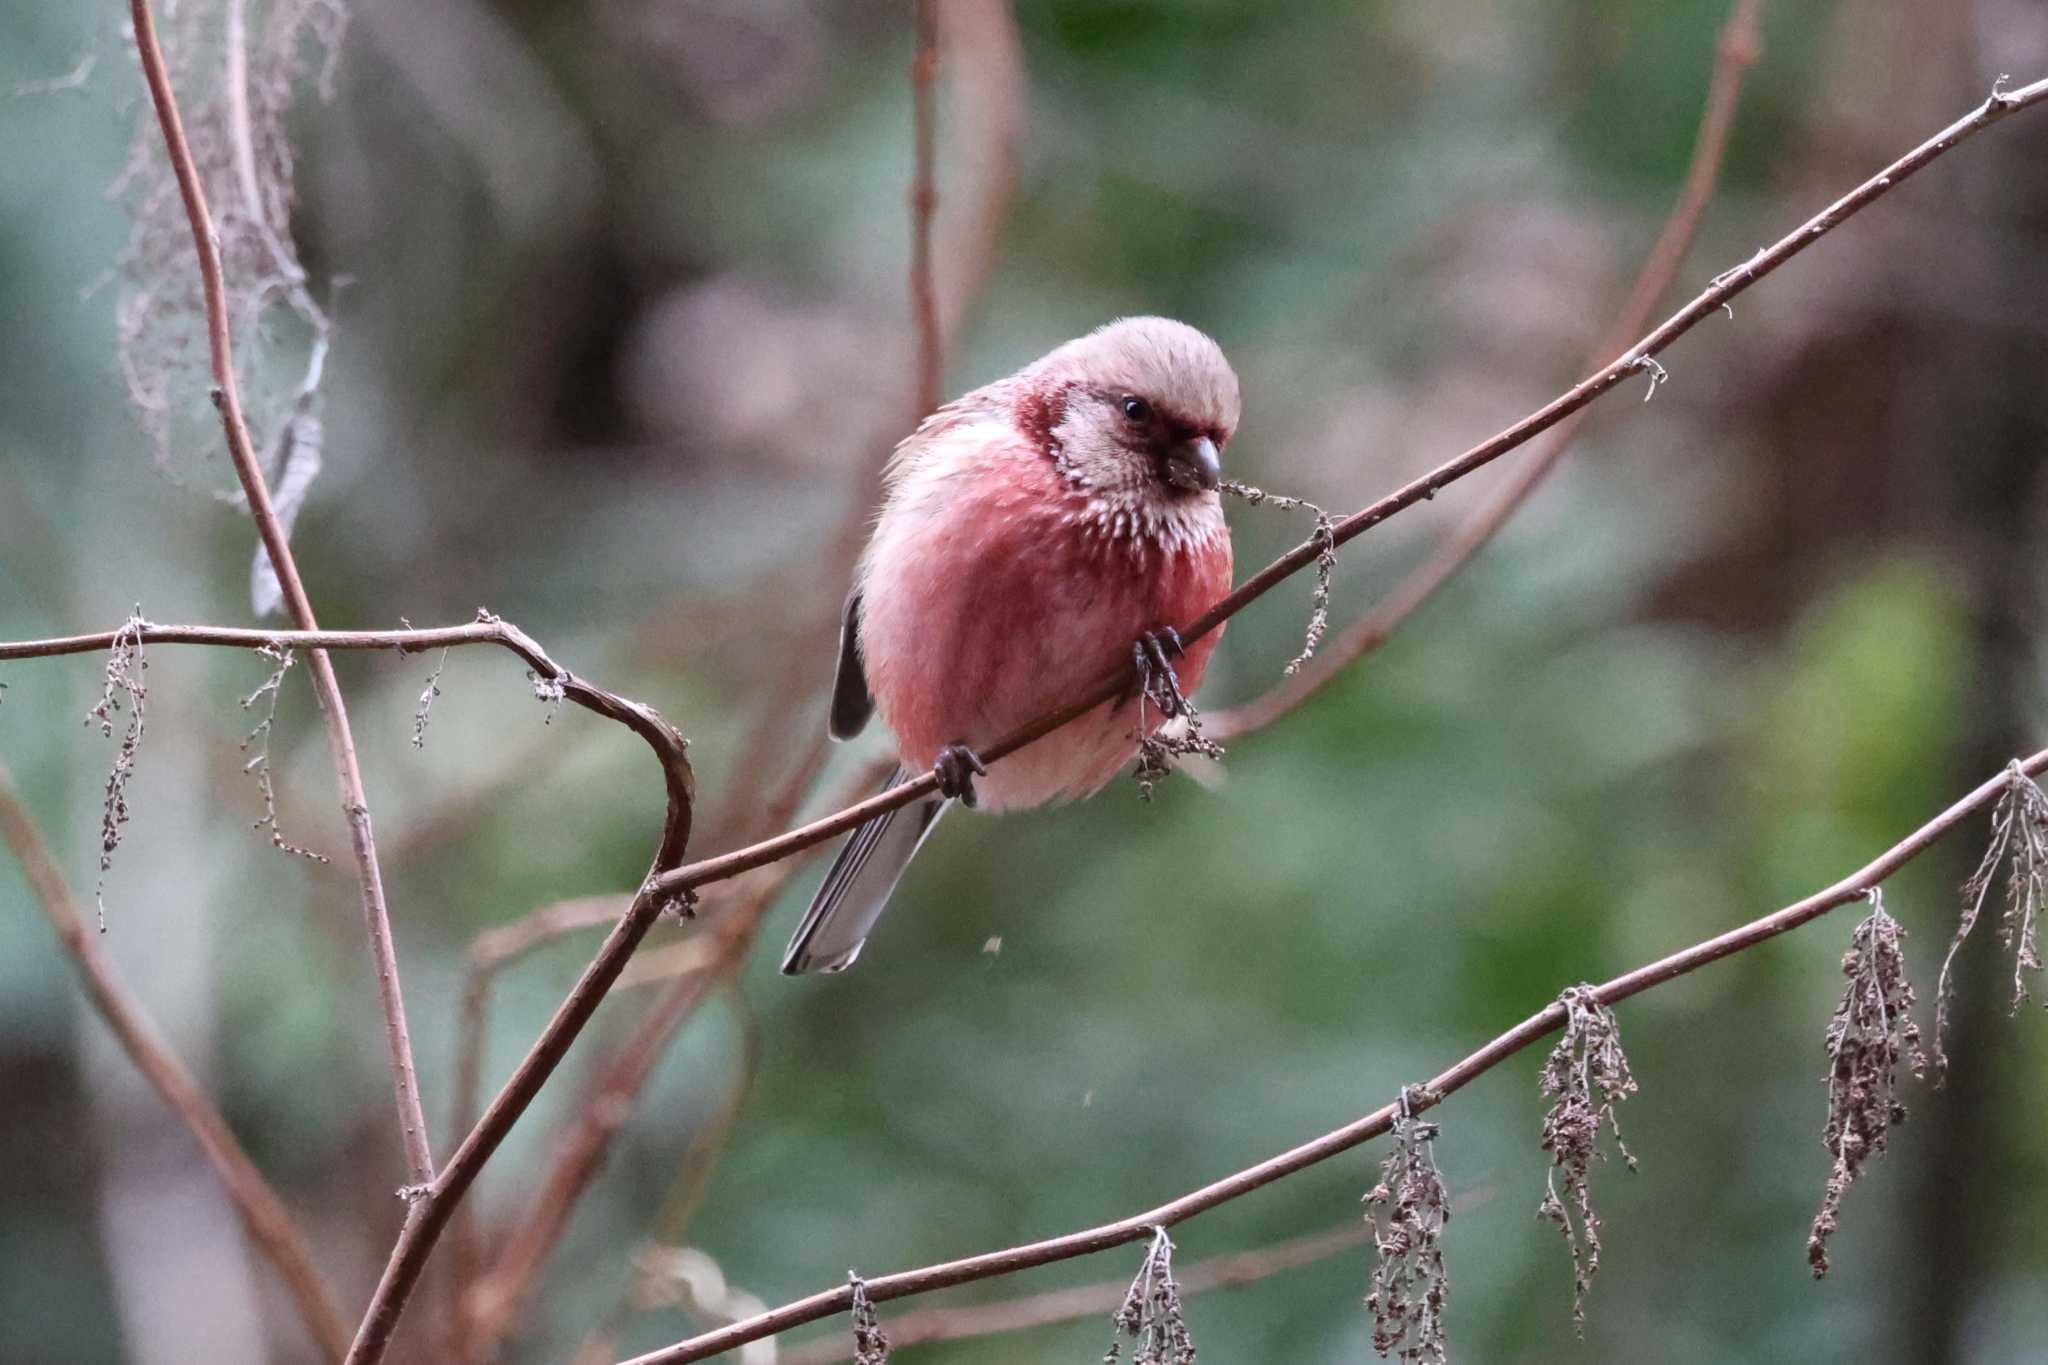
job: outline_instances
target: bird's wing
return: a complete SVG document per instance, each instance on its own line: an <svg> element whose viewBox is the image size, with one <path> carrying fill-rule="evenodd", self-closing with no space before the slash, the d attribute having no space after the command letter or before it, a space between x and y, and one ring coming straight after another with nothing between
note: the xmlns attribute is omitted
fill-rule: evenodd
<svg viewBox="0 0 2048 1365"><path fill-rule="evenodd" d="M952 801L934 797L884 813L859 827L839 852L789 944L780 970L793 976L812 971L838 972L852 966L910 861ZM900 766L884 784L884 791L902 781L905 774Z"/></svg>
<svg viewBox="0 0 2048 1365"><path fill-rule="evenodd" d="M848 595L843 610L838 657L834 681L828 727L830 736L836 740L850 739L864 728L875 707L865 675L860 640L862 594L858 585Z"/></svg>

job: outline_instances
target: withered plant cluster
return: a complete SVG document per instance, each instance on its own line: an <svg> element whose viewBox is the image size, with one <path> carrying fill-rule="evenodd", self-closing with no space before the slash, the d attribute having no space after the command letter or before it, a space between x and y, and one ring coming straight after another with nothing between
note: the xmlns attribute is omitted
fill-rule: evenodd
<svg viewBox="0 0 2048 1365"><path fill-rule="evenodd" d="M1906 1118L1906 1108L1896 1097L1897 1070L1903 1061L1917 1078L1924 1075L1927 1061L1911 1011L1915 996L1905 971L1902 947L1904 929L1885 911L1880 889L1869 892L1870 914L1856 926L1841 968L1849 982L1828 1024L1825 1039L1829 1060L1827 1117L1821 1141L1834 1161L1808 1238L1807 1257L1816 1279L1829 1271L1828 1243L1835 1231L1842 1201L1869 1161L1885 1153L1890 1127Z"/></svg>
<svg viewBox="0 0 2048 1365"><path fill-rule="evenodd" d="M852 1293L852 1304L849 1311L854 1365L889 1365L889 1342L880 1325L877 1313L867 1293L864 1280L855 1271L849 1271L849 1282Z"/></svg>
<svg viewBox="0 0 2048 1365"><path fill-rule="evenodd" d="M95 898L100 930L106 930L105 884L131 812L127 797L145 731L147 692L144 677L149 664L142 634L143 623L139 605L116 634L108 650L101 697L87 712L86 724L97 725L105 739L114 737L117 714L127 712L122 734L105 784Z"/></svg>
<svg viewBox="0 0 2048 1365"><path fill-rule="evenodd" d="M1103 1358L1104 1365L1117 1365L1127 1338L1134 1343L1129 1365L1196 1365L1196 1349L1185 1320L1180 1290L1172 1271L1173 1244L1164 1228L1155 1228L1141 1266L1120 1306L1113 1315L1113 1339Z"/></svg>
<svg viewBox="0 0 2048 1365"><path fill-rule="evenodd" d="M1363 1198L1373 1233L1375 1259L1370 1288L1364 1302L1374 1321L1373 1346L1378 1354L1424 1365L1443 1365L1447 1360L1445 1318L1448 1284L1440 1240L1453 1210L1433 1149L1439 1126L1415 1115L1438 1098L1420 1087L1405 1088L1390 1133L1393 1146L1381 1164L1379 1183Z"/></svg>
<svg viewBox="0 0 2048 1365"><path fill-rule="evenodd" d="M1574 1272L1573 1319L1582 1336L1585 1324L1584 1301L1601 1258L1601 1220L1593 1205L1590 1178L1592 1162L1607 1159L1600 1140L1603 1129L1612 1135L1615 1147L1631 1170L1638 1164L1621 1138L1615 1106L1637 1092L1612 1010L1602 1002L1590 983L1567 988L1558 999L1567 1014L1563 1035L1546 1060L1539 1079L1541 1093L1555 1101L1543 1120L1541 1147L1553 1160L1536 1216L1557 1226L1569 1245Z"/></svg>
<svg viewBox="0 0 2048 1365"><path fill-rule="evenodd" d="M282 852L325 864L328 858L288 839L280 829L271 756L271 744L280 696L285 679L296 659L290 648L265 643L256 653L274 664L274 668L256 690L240 701L241 708L251 712L262 702L264 706L261 718L241 743L242 751L255 751L244 765L244 771L254 774L262 806L262 816L253 823L253 828L266 832L273 847Z"/></svg>
<svg viewBox="0 0 2048 1365"><path fill-rule="evenodd" d="M2043 970L2039 949L2039 921L2048 900L2048 797L2016 759L2006 769L2004 790L1992 812L1992 837L1980 862L1962 888L1963 909L1937 981L1935 1054L1939 1071L1945 1074L1948 1062L1944 1046L1953 994L1952 970L1958 952L1979 920L1991 890L2002 871L2005 878L2005 906L1999 921L1998 942L2013 954L2012 1009L2016 1012L2028 997L2027 974Z"/></svg>

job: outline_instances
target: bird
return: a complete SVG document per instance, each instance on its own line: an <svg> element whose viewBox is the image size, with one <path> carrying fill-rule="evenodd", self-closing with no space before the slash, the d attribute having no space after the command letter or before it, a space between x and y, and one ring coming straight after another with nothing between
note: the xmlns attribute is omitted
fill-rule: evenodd
<svg viewBox="0 0 2048 1365"><path fill-rule="evenodd" d="M993 813L1084 797L1102 788L1136 754L1139 739L1184 710L1218 643L1220 629L1183 645L1174 629L1225 596L1231 586L1232 544L1220 501L1221 456L1241 416L1238 380L1218 343L1193 326L1160 316L1121 317L934 411L895 450L884 472L882 503L843 609L828 728L834 740L852 739L878 710L895 739L900 764L888 786L927 768L936 774L937 793L863 823L845 842L787 947L782 972L841 971L853 964L914 854L956 803ZM975 750L1062 704L1099 677L1120 651L1136 663L1138 685L991 767Z"/></svg>

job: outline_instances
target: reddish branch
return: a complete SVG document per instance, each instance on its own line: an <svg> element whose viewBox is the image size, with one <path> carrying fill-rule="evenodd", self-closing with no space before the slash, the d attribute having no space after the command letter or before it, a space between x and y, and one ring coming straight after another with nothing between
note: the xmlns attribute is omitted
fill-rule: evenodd
<svg viewBox="0 0 2048 1365"><path fill-rule="evenodd" d="M234 365L225 286L218 245L200 177L185 134L148 0L129 0L140 61L177 180L200 269L214 389L212 393L239 482L277 578L291 618L304 630L317 630L317 620L275 510L244 417ZM433 1164L410 1042L394 945L366 796L343 698L329 657L317 648L308 654L309 670L322 708L358 876L362 905L382 1009L410 1184L420 1184L432 1178Z"/></svg>
<svg viewBox="0 0 2048 1365"><path fill-rule="evenodd" d="M1266 727L1307 700L1347 667L1378 648L1389 635L1488 543L1567 451L1592 411L1585 407L1557 424L1515 469L1512 476L1437 545L1432 554L1317 657L1250 702L1206 716L1205 731L1220 741ZM1622 349L1649 324L1653 308L1672 283L1715 191L1744 77L1760 54L1760 15L1764 0L1737 0L1718 40L1709 94L1681 191L1619 314L1585 363L1595 366Z"/></svg>
<svg viewBox="0 0 2048 1365"><path fill-rule="evenodd" d="M1354 1122L1202 1188L1130 1217L1056 1238L867 1280L866 1293L875 1301L892 1300L1082 1256L1148 1238L1160 1227L1172 1226L1351 1149L1388 1131L1401 1109L1398 1099ZM1992 805L2006 791L2009 779L2003 770L1862 868L1804 900L1606 982L1591 992L1599 1002L1609 1006L1796 928L1840 906L1858 902L1969 816ZM626 1365L685 1365L842 1311L851 1305L850 1289L843 1285L630 1360ZM1555 1001L1425 1083L1433 1105L1564 1024L1565 1007ZM2048 772L2048 749L2021 762L2027 774Z"/></svg>
<svg viewBox="0 0 2048 1365"><path fill-rule="evenodd" d="M89 930L38 828L13 789L4 765L0 765L0 837L12 850L35 897L73 963L90 1002L106 1022L126 1054L177 1117L193 1133L255 1245L277 1270L298 1312L326 1358L339 1362L348 1348L350 1331L319 1277L303 1230L238 1142L196 1080L153 1027L143 1007L102 952L98 936Z"/></svg>
<svg viewBox="0 0 2048 1365"><path fill-rule="evenodd" d="M933 89L939 60L937 26L934 10L937 0L915 0L915 52L911 68L914 134L914 167L911 194L911 248L909 277L916 344L916 398L918 419L938 408L942 398L942 343L933 268L932 235L937 202L935 179L936 145Z"/></svg>

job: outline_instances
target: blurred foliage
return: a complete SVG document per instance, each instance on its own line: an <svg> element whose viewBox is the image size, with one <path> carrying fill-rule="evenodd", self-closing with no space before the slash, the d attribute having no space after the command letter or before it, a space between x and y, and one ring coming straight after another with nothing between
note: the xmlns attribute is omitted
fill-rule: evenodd
<svg viewBox="0 0 2048 1365"><path fill-rule="evenodd" d="M837 1281L1050 1234L1147 1206L1357 1116L1548 1001L1832 882L2042 736L2043 275L2048 128L2034 115L1952 156L1681 344L1655 404L1618 394L1511 530L1373 659L1227 759L1213 787L1177 778L1148 806L1123 783L1084 806L952 823L920 861L857 972L788 982L766 952L679 1037L559 1252L509 1359L564 1360L625 1291L632 1249L736 1084L747 1096L686 1233L740 1289L774 1303ZM325 402L328 460L296 535L312 596L329 624L461 621L488 604L578 670L658 706L691 736L708 823L759 794L727 780L773 681L808 659L819 684L775 731L789 745L820 723L839 580L820 566L894 434L909 372L907 4L364 0L329 103L301 102L298 240L316 279L346 278ZM1408 4L1023 0L1031 127L989 291L969 312L948 387L980 383L1119 311L1178 313L1224 341L1248 396L1233 472L1332 507L1355 506L1500 427L1564 385L1621 295L1682 174L1725 8L1716 0ZM1534 1216L1544 1173L1534 1052L1446 1105L1435 1153L1461 1209L1444 1234L1454 1358L1949 1361L2028 1359L2048 1315L2040 1018L2005 1021L1989 948L1965 962L1957 1078L1909 1097L1914 1117L1848 1200L1828 1282L1807 1279L1803 1239L1825 1175L1821 1039L1852 921L1846 915L1628 1002L1618 1016L1642 1092L1627 1115L1640 1172L1599 1171L1605 1259L1576 1343L1566 1250ZM275 855L237 747L260 660L161 648L106 943L310 1229L344 1304L361 1302L399 1217L387 1079L349 875ZM113 10L49 4L0 16L0 638L113 626L138 599L151 619L245 622L249 543L199 391L184 395L190 440L167 473L152 468L112 366L120 171L140 92ZM0 1355L10 1360L178 1359L181 1297L225 1319L256 1302L275 1359L310 1358L192 1151L103 1038L19 881L0 876ZM430 1112L445 1119L463 953L472 934L558 898L632 887L658 824L659 783L630 736L533 703L514 662L474 651L451 658L423 752L408 743L431 658L341 659L376 810ZM1977 9L1773 5L1718 200L1680 284L1686 293L1966 107L2048 41L2038 13L1995 3ZM76 723L98 688L94 662L70 658L1 669L0 748L80 885L89 887L107 746ZM1365 1251L1186 1303L1194 1338L1213 1359L1366 1359ZM1362 1151L1177 1229L1183 1261L1354 1221L1381 1153ZM585 1072L644 1008L632 994L611 1003L475 1193L493 1229L520 1213ZM286 834L333 852L346 846L312 698L295 675L275 738ZM1970 829L1887 887L1924 1002L1981 829ZM1489 484L1484 474L1344 553L1334 612L1358 612ZM1204 701L1251 696L1299 646L1305 580L1234 621ZM587 954L576 940L522 962L493 997L487 1074L502 1078ZM1093 1360L1106 1322L905 1352L947 1362ZM1133 1272L1136 1250L959 1292L964 1301ZM1233 507L1243 566L1298 540L1299 521ZM632 1318L622 1352L703 1326L665 1309ZM4 94L98 56L77 89ZM940 218L966 198L949 123ZM779 943L811 885L801 877L764 932ZM291 335L243 342L297 363Z"/></svg>

